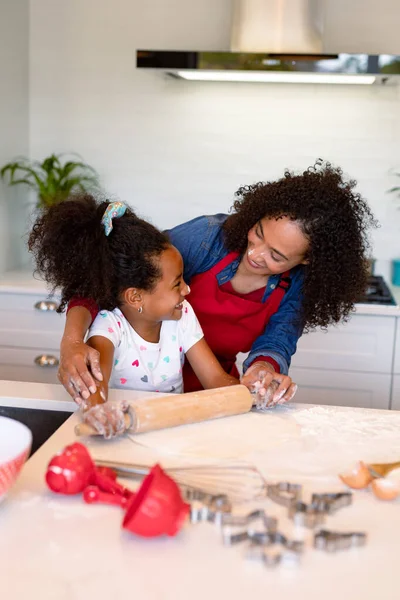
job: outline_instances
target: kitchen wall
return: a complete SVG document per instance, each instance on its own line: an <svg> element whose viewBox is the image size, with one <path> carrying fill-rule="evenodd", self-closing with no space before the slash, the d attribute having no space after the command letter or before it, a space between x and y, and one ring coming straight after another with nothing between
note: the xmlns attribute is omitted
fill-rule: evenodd
<svg viewBox="0 0 400 600"><path fill-rule="evenodd" d="M0 167L16 155L28 155L29 149L29 127L28 123L29 105L28 83L29 22L29 0L1 0L0 5L0 130L1 134L0 155ZM27 201L27 195L22 189L14 188L10 189L0 182L0 274L7 268L12 268L19 265L27 260L27 256L22 239L22 235L26 229Z"/></svg>
<svg viewBox="0 0 400 600"><path fill-rule="evenodd" d="M173 80L159 74L135 71L135 48L153 48L221 50L229 47L231 0L146 0L116 0L112 3L105 0L33 0L30 7L30 156L40 158L53 151L75 150L99 170L106 189L116 197L126 200L162 228L201 214L228 210L238 185L281 176L285 167L305 169L319 156L338 164L359 181L359 190L368 198L383 226L374 236L376 256L384 260L400 254L399 228L400 216L393 198L384 193L395 180L388 175L389 168L400 167L400 93L399 88L198 83ZM400 53L397 31L400 9L396 0L354 2L354 12L342 1L326 0L326 15L330 16L325 25L326 51L365 49L365 32L383 15L392 14L390 22L378 40L371 41L373 51L386 41L390 51ZM343 25L356 21L357 31Z"/></svg>

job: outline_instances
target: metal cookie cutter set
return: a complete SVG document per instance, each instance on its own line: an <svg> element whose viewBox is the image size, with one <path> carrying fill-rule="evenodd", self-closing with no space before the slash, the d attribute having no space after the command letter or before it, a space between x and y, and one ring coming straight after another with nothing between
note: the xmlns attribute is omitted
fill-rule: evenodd
<svg viewBox="0 0 400 600"><path fill-rule="evenodd" d="M278 531L278 520L261 509L254 510L246 514L232 514L232 504L228 496L224 494L212 495L200 489L187 488L185 492L186 498L191 504L190 523L211 522L220 527L223 544L228 547L246 542L245 558L256 560L269 567L288 562L298 563L304 550L304 541L290 539ZM295 525L312 529L322 526L327 515L332 515L342 508L348 506L353 502L351 492L329 493L313 493L309 504L302 501L302 485L286 482L280 482L266 487L266 495L274 502L287 508L289 517ZM322 529L314 534L314 548L332 552L366 544L366 534L361 532L338 532Z"/></svg>
<svg viewBox="0 0 400 600"><path fill-rule="evenodd" d="M332 493L313 493L310 505L301 500L302 493L302 489L301 485L288 482L281 482L276 484L267 486L267 495L270 499L279 504L288 508L288 516L293 520L295 525L312 529L324 523L326 515L331 515L341 508L348 506L352 503L352 495L350 492Z"/></svg>

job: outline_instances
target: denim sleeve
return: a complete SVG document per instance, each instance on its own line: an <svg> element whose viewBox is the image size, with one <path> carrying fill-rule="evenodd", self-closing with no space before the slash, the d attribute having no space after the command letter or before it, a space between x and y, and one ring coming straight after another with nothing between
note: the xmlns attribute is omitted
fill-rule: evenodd
<svg viewBox="0 0 400 600"><path fill-rule="evenodd" d="M286 293L277 312L271 318L266 327L264 332L257 338L253 344L249 354L243 365L243 372L245 372L252 362L259 356L268 356L275 360L279 365L281 374L287 374L289 369L292 355L296 352L297 342L303 331L303 326L301 322L300 316L302 301L301 287L303 278L301 273L297 273L292 278L292 284L290 288Z"/></svg>
<svg viewBox="0 0 400 600"><path fill-rule="evenodd" d="M226 218L226 215L221 214L210 216L201 216L184 223L164 232L167 234L171 242L180 252L182 256L184 265L184 279L188 284L194 275L205 272L211 268L220 260L223 247L222 231L221 226Z"/></svg>

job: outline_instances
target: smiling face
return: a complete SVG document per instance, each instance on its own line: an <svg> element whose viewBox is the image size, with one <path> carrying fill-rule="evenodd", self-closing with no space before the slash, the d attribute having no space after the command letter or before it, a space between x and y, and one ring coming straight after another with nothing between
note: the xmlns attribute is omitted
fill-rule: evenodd
<svg viewBox="0 0 400 600"><path fill-rule="evenodd" d="M278 218L264 218L257 222L255 226L248 232L248 244L242 260L243 265L247 272L264 276L282 273L300 264L307 264L307 253L309 249L309 242L298 224L287 217L283 216Z"/></svg>
<svg viewBox="0 0 400 600"><path fill-rule="evenodd" d="M178 250L174 247L170 246L158 257L160 271L162 275L153 290L141 292L143 310L142 317L149 321L158 322L166 320L179 320L182 315L182 302L189 292L189 288L183 278L183 263L182 258Z"/></svg>

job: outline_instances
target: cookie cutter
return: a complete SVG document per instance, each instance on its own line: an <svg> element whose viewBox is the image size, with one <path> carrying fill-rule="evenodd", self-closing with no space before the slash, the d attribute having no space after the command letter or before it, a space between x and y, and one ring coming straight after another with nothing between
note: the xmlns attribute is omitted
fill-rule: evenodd
<svg viewBox="0 0 400 600"><path fill-rule="evenodd" d="M317 510L329 514L333 514L338 510L342 508L346 507L352 504L352 492L341 492L339 493L316 493L312 494L311 505Z"/></svg>
<svg viewBox="0 0 400 600"><path fill-rule="evenodd" d="M229 498L226 494L212 494L202 489L186 486L183 489L184 499L188 502L192 502L197 501L201 502L206 505L212 509L226 512L230 512L232 508L232 505Z"/></svg>
<svg viewBox="0 0 400 600"><path fill-rule="evenodd" d="M190 521L192 524L207 521L214 522L218 519L221 519L222 515L229 514L232 509L232 505L227 495L222 494L218 495L212 495L200 489L192 488L187 488L185 491L185 499L191 501L190 517Z"/></svg>
<svg viewBox="0 0 400 600"><path fill-rule="evenodd" d="M323 524L325 520L326 513L319 510L315 508L313 504L307 504L303 502L299 501L289 506L288 516L292 519L295 525L312 529L319 525Z"/></svg>
<svg viewBox="0 0 400 600"><path fill-rule="evenodd" d="M233 545L248 540L257 542L258 538L264 540L265 545L273 542L277 535L277 519L274 517L269 517L264 510L256 510L246 515L235 515L225 514L221 515L222 535L224 545ZM244 530L238 531L234 528L249 525L254 521L259 519L262 521L263 531L256 531L250 527Z"/></svg>
<svg viewBox="0 0 400 600"><path fill-rule="evenodd" d="M190 506L190 524L194 524L202 522L205 522L209 520L209 513L210 513L209 509L206 505L199 501L193 501Z"/></svg>
<svg viewBox="0 0 400 600"><path fill-rule="evenodd" d="M302 486L299 484L293 484L289 482L279 482L279 483L267 486L266 494L271 500L280 505L284 506L288 508L300 500L302 491Z"/></svg>
<svg viewBox="0 0 400 600"><path fill-rule="evenodd" d="M264 546L264 547L272 545L279 545L286 549L286 550L291 551L298 553L302 552L304 548L304 542L300 540L291 540L281 533L277 531L275 532L267 532L249 532L249 539L252 545Z"/></svg>
<svg viewBox="0 0 400 600"><path fill-rule="evenodd" d="M367 535L363 532L339 532L328 530L321 530L314 535L314 547L317 549L324 550L328 552L333 552L348 549L354 547L360 547L365 545L367 540Z"/></svg>
<svg viewBox="0 0 400 600"><path fill-rule="evenodd" d="M289 561L298 563L304 548L304 541L290 540L278 531L274 534L266 532L250 536L250 544L246 551L246 558L259 560L266 566L275 566L283 561ZM281 547L278 550L276 547L277 545Z"/></svg>
<svg viewBox="0 0 400 600"><path fill-rule="evenodd" d="M226 546L230 546L235 545L239 543L244 542L249 540L249 531L245 530L234 533L223 530L222 535L223 544Z"/></svg>
<svg viewBox="0 0 400 600"><path fill-rule="evenodd" d="M229 513L221 513L220 518L220 524L224 526L244 526L248 525L252 522L259 519L262 521L263 525L267 531L276 531L277 525L277 519L273 517L269 517L264 510L256 510L244 515L236 515Z"/></svg>

